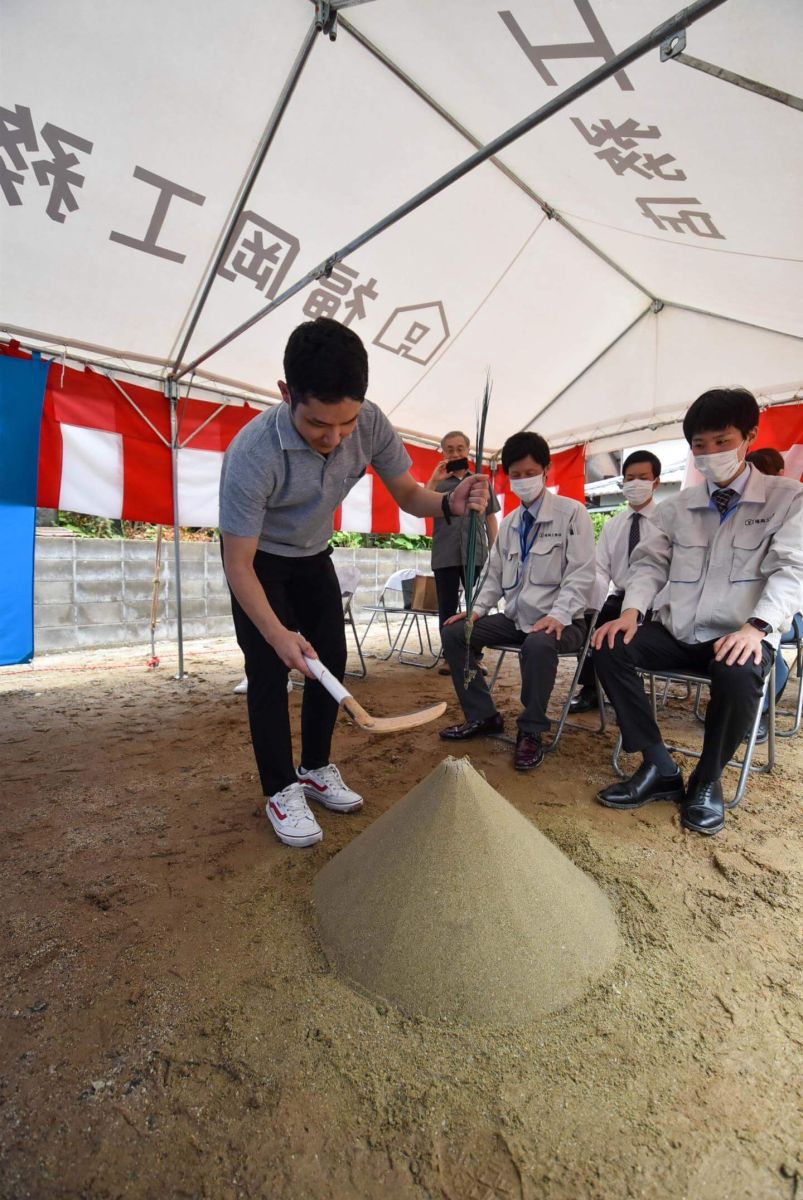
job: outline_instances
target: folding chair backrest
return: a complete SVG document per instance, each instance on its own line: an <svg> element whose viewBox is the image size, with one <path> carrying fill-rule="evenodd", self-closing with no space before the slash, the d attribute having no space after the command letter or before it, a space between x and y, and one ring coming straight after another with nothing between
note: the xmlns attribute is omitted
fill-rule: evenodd
<svg viewBox="0 0 803 1200"><path fill-rule="evenodd" d="M414 579L417 573L414 569L408 569L399 570L391 574L386 581L382 589L379 599L380 604L394 606L400 602L403 594L402 581ZM390 597L386 594L390 592ZM395 597L392 593L396 593Z"/></svg>
<svg viewBox="0 0 803 1200"><path fill-rule="evenodd" d="M361 574L359 567L349 564L336 564L335 568L342 596L349 596L355 593L359 585Z"/></svg>

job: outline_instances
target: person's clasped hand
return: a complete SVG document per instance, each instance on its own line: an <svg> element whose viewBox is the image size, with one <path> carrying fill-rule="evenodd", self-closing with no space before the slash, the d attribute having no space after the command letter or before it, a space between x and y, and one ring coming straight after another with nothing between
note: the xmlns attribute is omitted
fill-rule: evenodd
<svg viewBox="0 0 803 1200"><path fill-rule="evenodd" d="M456 489L451 493L449 502L450 510L454 516L464 516L468 511L473 510L481 513L485 512L490 495L488 477L481 475L471 475L463 479Z"/></svg>

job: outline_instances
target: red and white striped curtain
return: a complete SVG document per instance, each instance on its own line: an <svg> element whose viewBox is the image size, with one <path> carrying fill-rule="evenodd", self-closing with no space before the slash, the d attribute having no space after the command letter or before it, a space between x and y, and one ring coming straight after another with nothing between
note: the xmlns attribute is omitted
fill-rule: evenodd
<svg viewBox="0 0 803 1200"><path fill-rule="evenodd" d="M173 524L169 406L162 392L124 381L125 397L104 373L67 367L55 361L49 371L41 428L38 505L117 519ZM216 526L218 519L218 484L223 453L237 432L261 410L242 404L228 404L210 420L216 404L193 399L179 401L179 442L188 444L178 451L178 518L184 526ZM379 533L431 533L432 523L402 512L370 468L334 515L336 530ZM583 500L585 448L578 446L555 455L548 484L563 495ZM411 470L418 482L426 483L440 458L438 451L405 443L413 462ZM518 503L500 469L492 479L504 514L512 510Z"/></svg>

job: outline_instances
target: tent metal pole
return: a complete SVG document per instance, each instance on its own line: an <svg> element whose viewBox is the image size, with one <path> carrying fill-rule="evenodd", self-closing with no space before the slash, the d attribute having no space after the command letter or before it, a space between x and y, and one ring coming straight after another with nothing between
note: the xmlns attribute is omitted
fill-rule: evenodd
<svg viewBox="0 0 803 1200"><path fill-rule="evenodd" d="M335 265L461 178L589 91L722 4L727 0L696 0L683 9L542 106L456 166L348 243L279 295L270 303L217 342L192 362L171 373L170 378L180 379L234 340L316 279L329 275Z"/></svg>
<svg viewBox="0 0 803 1200"><path fill-rule="evenodd" d="M178 388L174 380L166 380L164 385L170 411L171 458L174 544L174 566L176 601L177 642L178 654L178 673L176 678L181 680L185 679L181 584L180 533L178 499L178 426L177 420Z"/></svg>
<svg viewBox="0 0 803 1200"><path fill-rule="evenodd" d="M725 68L684 53L678 53L672 56L672 60L705 73L754 93L803 112L803 99L766 84L756 81Z"/></svg>
<svg viewBox="0 0 803 1200"><path fill-rule="evenodd" d="M219 270L226 257L234 230L249 198L252 190L311 51L318 30L317 14L305 35L261 138L230 215L213 262L210 267L194 308L190 314L184 335L172 365L180 364L190 342Z"/></svg>
<svg viewBox="0 0 803 1200"><path fill-rule="evenodd" d="M562 388L525 424L519 427L523 430L531 428L535 422L555 404L559 401L561 397L595 366L615 345L629 334L631 330L643 320L648 314L660 311L661 301L655 301L645 309L610 342L571 380Z"/></svg>

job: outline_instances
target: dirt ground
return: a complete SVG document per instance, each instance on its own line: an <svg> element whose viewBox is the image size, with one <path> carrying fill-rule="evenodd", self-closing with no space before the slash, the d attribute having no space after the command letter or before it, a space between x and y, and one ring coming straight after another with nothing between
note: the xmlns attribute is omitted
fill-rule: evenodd
<svg viewBox="0 0 803 1200"><path fill-rule="evenodd" d="M63 656L0 672L3 717L0 825L3 996L0 1029L0 1193L4 1198L204 1197L279 1200L623 1200L792 1200L803 1195L800 1119L801 1007L799 961L803 737L779 743L779 763L771 778L755 778L722 835L709 840L683 832L669 803L619 815L594 803L594 791L609 781L612 736L572 731L536 774L514 774L508 746L485 739L468 747L474 766L612 897L625 949L610 974L575 1005L526 1028L468 1028L409 1016L335 978L317 944L311 898L315 872L442 760L445 749L433 727L381 740L339 721L335 758L367 804L352 817L323 812L324 842L308 850L284 848L266 822L248 740L244 698L231 693L241 673L234 643L219 641L188 646L189 680L177 682L175 657L162 646L162 667L147 672L144 650ZM431 671L371 662L369 678L353 685L364 706L389 714L448 698L452 720L458 717L450 682ZM499 693L503 712L516 714L516 665L505 666ZM666 718L676 736L684 711L677 699ZM290 700L297 731L300 694Z"/></svg>

